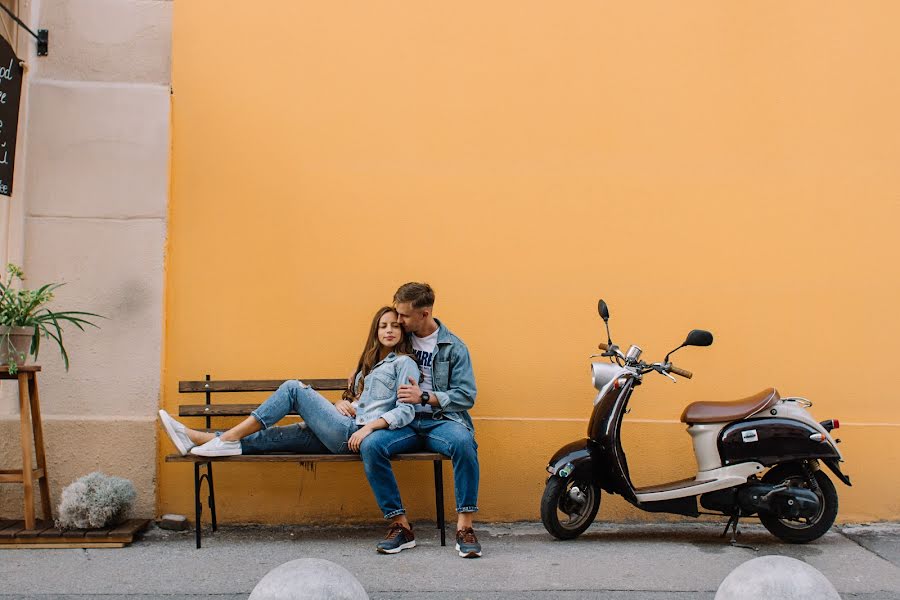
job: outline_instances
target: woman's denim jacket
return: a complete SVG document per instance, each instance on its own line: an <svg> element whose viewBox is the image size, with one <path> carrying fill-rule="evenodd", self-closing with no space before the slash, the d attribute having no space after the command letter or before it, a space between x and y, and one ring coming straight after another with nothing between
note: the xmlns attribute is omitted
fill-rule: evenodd
<svg viewBox="0 0 900 600"><path fill-rule="evenodd" d="M405 403L398 403L397 398L398 385L408 381L409 376L418 381L420 372L414 360L406 355L399 356L392 352L375 366L365 377L363 391L359 399L352 404L356 410L355 423L361 426L381 418L385 419L391 429L397 429L408 425L414 420L415 412L413 405ZM357 373L354 383L354 390L359 388L361 373Z"/></svg>
<svg viewBox="0 0 900 600"><path fill-rule="evenodd" d="M474 374L468 349L465 344L437 319L435 319L439 327L436 352L432 364L432 374L433 394L437 399L440 407L433 407L433 417L453 420L474 431L473 423L468 411L474 404L477 393Z"/></svg>

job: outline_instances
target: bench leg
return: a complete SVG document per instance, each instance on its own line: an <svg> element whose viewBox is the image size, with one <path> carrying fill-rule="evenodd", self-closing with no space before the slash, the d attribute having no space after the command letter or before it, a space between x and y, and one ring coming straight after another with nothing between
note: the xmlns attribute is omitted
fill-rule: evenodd
<svg viewBox="0 0 900 600"><path fill-rule="evenodd" d="M201 524L202 504L200 498L201 477L200 472L200 463L196 462L194 464L194 480L195 502L195 530L196 548L201 549Z"/></svg>
<svg viewBox="0 0 900 600"><path fill-rule="evenodd" d="M204 479L206 480L209 494L207 498L207 503L210 509L212 530L217 531L217 525L212 467L211 462L196 462L194 466L195 508L195 527L196 547L201 549L201 532L202 502L200 498L201 487ZM201 474L200 471L201 466L206 466L206 472Z"/></svg>
<svg viewBox="0 0 900 600"><path fill-rule="evenodd" d="M436 514L437 526L440 531L441 546L446 546L446 540L444 504L442 460L434 460L435 496L436 494Z"/></svg>
<svg viewBox="0 0 900 600"><path fill-rule="evenodd" d="M209 494L208 499L208 505L210 509L211 515L212 530L213 532L217 531L217 523L213 475L211 462L206 464L207 466L207 474Z"/></svg>

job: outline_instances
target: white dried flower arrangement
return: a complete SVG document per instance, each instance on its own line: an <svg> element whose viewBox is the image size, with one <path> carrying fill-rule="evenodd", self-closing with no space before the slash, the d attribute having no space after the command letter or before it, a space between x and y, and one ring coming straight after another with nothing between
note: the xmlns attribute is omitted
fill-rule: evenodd
<svg viewBox="0 0 900 600"><path fill-rule="evenodd" d="M100 472L94 472L78 479L64 489L58 509L58 518L55 522L57 529L76 529L101 528L113 526L125 520L136 497L136 491L131 481L118 477L106 475Z"/></svg>

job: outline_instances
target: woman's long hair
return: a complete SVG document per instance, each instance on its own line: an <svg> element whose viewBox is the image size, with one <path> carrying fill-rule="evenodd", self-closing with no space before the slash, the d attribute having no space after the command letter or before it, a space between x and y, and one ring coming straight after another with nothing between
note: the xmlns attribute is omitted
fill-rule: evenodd
<svg viewBox="0 0 900 600"><path fill-rule="evenodd" d="M397 314L394 308L390 306L384 306L377 311L372 321L363 350L353 375L348 382L348 386L342 395L343 399L351 401L357 399L363 390L365 376L370 372L377 362L383 346L378 339L379 320L387 313ZM391 351L399 355L412 355L413 351L411 343L401 326L401 340ZM362 373L358 389L354 389L354 383L358 374Z"/></svg>

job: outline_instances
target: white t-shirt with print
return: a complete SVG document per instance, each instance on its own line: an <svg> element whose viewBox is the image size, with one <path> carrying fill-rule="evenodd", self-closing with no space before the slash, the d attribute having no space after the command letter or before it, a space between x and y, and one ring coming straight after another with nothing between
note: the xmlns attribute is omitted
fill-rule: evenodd
<svg viewBox="0 0 900 600"><path fill-rule="evenodd" d="M416 361L423 376L423 381L419 383L419 387L424 391L433 392L432 373L432 364L436 349L437 344L438 330L435 330L431 335L424 337L419 337L414 334L412 336L412 343ZM417 412L433 412L430 405L423 406L419 404L415 406Z"/></svg>

